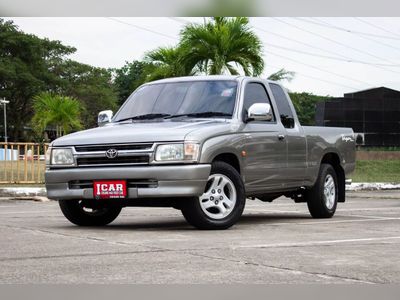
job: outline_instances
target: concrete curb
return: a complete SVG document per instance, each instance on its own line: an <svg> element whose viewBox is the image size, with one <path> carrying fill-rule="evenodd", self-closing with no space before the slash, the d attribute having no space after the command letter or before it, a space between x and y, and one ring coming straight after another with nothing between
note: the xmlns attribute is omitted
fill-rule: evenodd
<svg viewBox="0 0 400 300"><path fill-rule="evenodd" d="M3 187L1 188L0 189L0 197L11 197L15 198L22 197L46 197L47 195L45 187Z"/></svg>
<svg viewBox="0 0 400 300"><path fill-rule="evenodd" d="M45 187L13 187L4 187L0 188L0 197L10 197L14 198L33 197L46 197L47 195ZM372 191L377 190L375 191L384 190L400 190L400 183L352 183L351 185L347 185L346 188L347 191Z"/></svg>
<svg viewBox="0 0 400 300"><path fill-rule="evenodd" d="M400 188L400 184L398 183L352 183L351 185L347 185L346 187L346 191L372 191L377 190L375 191L384 190L399 190Z"/></svg>

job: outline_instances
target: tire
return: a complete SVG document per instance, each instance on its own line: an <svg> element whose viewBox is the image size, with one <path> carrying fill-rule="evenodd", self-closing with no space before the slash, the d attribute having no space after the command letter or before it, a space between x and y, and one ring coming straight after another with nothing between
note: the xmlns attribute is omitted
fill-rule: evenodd
<svg viewBox="0 0 400 300"><path fill-rule="evenodd" d="M60 200L59 205L64 216L72 223L76 225L83 226L103 226L108 224L115 220L118 216L122 208L121 206L105 206L94 209L92 211L88 211L84 204L84 201L78 200Z"/></svg>
<svg viewBox="0 0 400 300"><path fill-rule="evenodd" d="M333 167L329 164L321 164L319 172L318 178L314 186L307 192L306 197L308 208L310 213L313 218L331 218L335 213L337 205L338 199L338 185L337 176L335 171Z"/></svg>
<svg viewBox="0 0 400 300"><path fill-rule="evenodd" d="M211 172L205 189L205 193L201 196L188 199L183 203L181 211L187 222L198 229L213 230L227 229L236 223L242 215L246 201L244 184L240 175L232 166L224 162L217 161L212 164Z"/></svg>

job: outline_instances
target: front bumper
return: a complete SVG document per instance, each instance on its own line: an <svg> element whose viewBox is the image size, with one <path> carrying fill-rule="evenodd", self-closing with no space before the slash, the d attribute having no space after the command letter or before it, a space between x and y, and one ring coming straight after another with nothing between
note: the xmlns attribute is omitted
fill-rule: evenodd
<svg viewBox="0 0 400 300"><path fill-rule="evenodd" d="M85 199L93 199L93 188L71 189L69 182L79 180L110 180L114 179L118 180L155 179L158 183L156 187L148 187L142 188L140 187L128 188L128 199L140 198L179 197L199 196L203 193L210 173L211 168L211 164L197 164L195 165L169 165L134 167L107 167L55 169L46 170L45 178L47 193L47 197L54 200Z"/></svg>

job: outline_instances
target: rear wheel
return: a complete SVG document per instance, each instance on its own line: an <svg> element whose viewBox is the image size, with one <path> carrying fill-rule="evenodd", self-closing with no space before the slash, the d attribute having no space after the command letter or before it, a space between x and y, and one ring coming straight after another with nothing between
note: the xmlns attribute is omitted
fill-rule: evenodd
<svg viewBox="0 0 400 300"><path fill-rule="evenodd" d="M315 218L329 218L333 216L336 210L338 198L338 189L337 176L335 171L333 167L329 164L321 164L321 165L317 181L313 187L308 191L306 196L308 208L311 215Z"/></svg>
<svg viewBox="0 0 400 300"><path fill-rule="evenodd" d="M227 229L236 223L242 214L245 206L245 191L243 182L239 173L233 167L226 163L222 162L214 162L212 166L211 173L208 179L204 193L199 197L189 199L183 203L182 214L189 223L199 229Z"/></svg>
<svg viewBox="0 0 400 300"><path fill-rule="evenodd" d="M91 205L86 201L82 200L60 200L59 205L64 216L72 223L81 226L103 226L108 224L115 220L118 216L122 208L119 206L111 205L113 206L101 206L95 207Z"/></svg>

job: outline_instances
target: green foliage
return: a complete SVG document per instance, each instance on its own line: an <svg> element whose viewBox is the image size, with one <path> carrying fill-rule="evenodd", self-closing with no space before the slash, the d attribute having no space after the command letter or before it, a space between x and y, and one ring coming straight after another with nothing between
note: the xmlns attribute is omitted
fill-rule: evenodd
<svg viewBox="0 0 400 300"><path fill-rule="evenodd" d="M56 75L54 71L58 69L62 63L65 56L74 52L75 48L62 45L59 41L50 41L47 39L41 39L33 35L23 33L11 22L0 19L0 97L4 97L10 100L8 112L8 118L12 125L9 129L9 133L13 140L19 140L24 139L23 134L23 128L30 120L32 113L32 98L36 95L43 91L56 91L63 79Z"/></svg>
<svg viewBox="0 0 400 300"><path fill-rule="evenodd" d="M17 141L33 139L26 135L33 111L33 98L46 92L59 95L69 96L79 101L83 127L88 128L96 125L97 113L102 110L115 109L140 85L145 82L162 78L200 74L234 74L243 73L256 76L262 73L264 65L262 57L262 43L250 27L248 18L238 17L233 18L218 17L205 20L204 24L188 24L181 32L181 40L176 47L159 48L147 53L143 62L135 61L125 64L122 68L110 70L98 68L77 62L67 58L77 49L62 44L58 41L52 41L21 32L11 21L0 20L0 96L10 100L8 112L10 140ZM297 107L301 120L308 122L313 119L310 111L316 96L311 95L311 103L300 97ZM292 73L283 69L272 75L274 80L290 80Z"/></svg>
<svg viewBox="0 0 400 300"><path fill-rule="evenodd" d="M73 130L77 130L82 128L80 117L82 106L79 101L70 97L66 97L45 92L34 97L33 107L34 113L32 120L32 126L37 133L43 133L44 130L50 126L56 127L57 137L61 136L70 132Z"/></svg>
<svg viewBox="0 0 400 300"><path fill-rule="evenodd" d="M358 160L356 163L356 168L354 173L349 176L355 182L389 182L400 183L400 160Z"/></svg>
<svg viewBox="0 0 400 300"><path fill-rule="evenodd" d="M170 77L186 76L198 74L207 74L211 75L226 74L238 75L242 71L247 75L259 75L263 72L264 62L262 56L262 43L255 33L250 28L248 18L242 17L229 18L223 17L216 17L206 21L204 24L190 24L185 26L180 35L180 43L175 47L161 47L149 52L145 56L145 61L147 64L144 70L146 81L150 81ZM290 72L288 72L284 75L288 76Z"/></svg>
<svg viewBox="0 0 400 300"><path fill-rule="evenodd" d="M121 105L137 87L144 83L145 79L145 75L144 68L148 65L144 62L138 61L134 61L132 62L126 62L122 68L112 70L115 78L114 79L114 84L116 91L118 95L118 103Z"/></svg>
<svg viewBox="0 0 400 300"><path fill-rule="evenodd" d="M300 93L292 92L289 94L297 113L299 120L302 125L314 125L315 123L316 103L321 102L319 101L324 101L330 98L329 96L320 96L314 95L310 93L304 92Z"/></svg>
<svg viewBox="0 0 400 300"><path fill-rule="evenodd" d="M86 109L82 113L85 128L97 126L97 115L99 111L108 109L115 110L117 107L117 93L114 89L112 81L112 72L103 68L99 68L76 62L72 60L65 60L61 66L58 74L64 81L61 86L61 90L62 94L70 96L80 101Z"/></svg>
<svg viewBox="0 0 400 300"><path fill-rule="evenodd" d="M145 61L147 64L145 68L146 77L145 78L146 81L151 81L164 78L184 76L193 75L192 70L195 64L189 64L187 57L189 55L184 47L180 46L175 47L161 47L149 52L145 56Z"/></svg>
<svg viewBox="0 0 400 300"><path fill-rule="evenodd" d="M218 74L229 73L233 75L239 74L238 66L240 66L246 75L252 75L256 76L262 73L264 65L262 54L262 43L258 37L251 29L248 18L242 17L229 18L223 17L216 17L202 24L189 24L181 31L181 41L180 46L184 52L184 56L183 60L186 67L192 67L196 66L200 72L212 75Z"/></svg>
<svg viewBox="0 0 400 300"><path fill-rule="evenodd" d="M289 82L294 78L295 72L285 70L284 68L283 68L272 74L268 77L269 80L278 81L289 81Z"/></svg>
<svg viewBox="0 0 400 300"><path fill-rule="evenodd" d="M58 41L52 41L21 32L12 22L0 19L0 97L4 97L11 101L8 107L9 133L12 141L29 140L33 137L26 136L26 128L30 122L33 111L33 97L43 92L49 92L71 96L79 100L87 109L83 114L85 127L95 126L97 112L103 109L112 109L116 107L117 101L117 94L113 89L111 72L105 69L93 67L67 59L67 56L75 52L75 48L63 45Z"/></svg>
<svg viewBox="0 0 400 300"><path fill-rule="evenodd" d="M257 4L257 0L215 0L211 1L206 1L198 2L198 5L183 13L180 14L183 16L187 16L200 17L213 15L224 16L259 16L260 14L259 8Z"/></svg>

